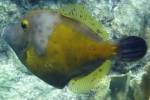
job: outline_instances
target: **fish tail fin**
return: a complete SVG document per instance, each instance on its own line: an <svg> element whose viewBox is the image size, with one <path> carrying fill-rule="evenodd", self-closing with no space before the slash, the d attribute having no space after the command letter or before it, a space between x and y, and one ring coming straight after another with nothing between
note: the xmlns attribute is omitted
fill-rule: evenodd
<svg viewBox="0 0 150 100"><path fill-rule="evenodd" d="M118 49L117 58L122 61L134 61L138 60L143 57L144 57L145 53L146 55L147 48L146 41L143 39L139 37L135 36L130 36L123 38L119 40L118 45Z"/></svg>

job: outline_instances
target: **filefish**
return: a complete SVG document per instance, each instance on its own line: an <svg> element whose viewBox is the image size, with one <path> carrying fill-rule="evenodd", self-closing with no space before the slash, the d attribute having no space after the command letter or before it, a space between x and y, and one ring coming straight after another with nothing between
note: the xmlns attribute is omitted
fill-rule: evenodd
<svg viewBox="0 0 150 100"><path fill-rule="evenodd" d="M143 38L135 36L128 36L121 38L117 40L108 40L108 34L100 23L96 20L91 15L84 6L76 4L71 4L64 7L54 10L44 9L40 9L32 10L28 12L16 23L7 27L1 35L14 51L23 64L35 75L47 83L57 88L63 88L68 85L71 80L82 77L82 78L91 74L98 69L101 70L96 72L98 76L94 76L95 74L90 78L95 77L100 78L104 76L108 73L111 68L111 60L130 61L135 61L141 59L146 54L147 48L146 42ZM73 83L75 82L71 82L71 85L77 87Z"/></svg>

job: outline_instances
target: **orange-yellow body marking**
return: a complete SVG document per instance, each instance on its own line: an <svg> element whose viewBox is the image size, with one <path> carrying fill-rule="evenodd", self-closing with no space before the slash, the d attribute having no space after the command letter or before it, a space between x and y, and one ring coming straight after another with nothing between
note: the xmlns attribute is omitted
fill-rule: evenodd
<svg viewBox="0 0 150 100"><path fill-rule="evenodd" d="M99 42L89 37L82 33L78 30L76 30L75 26L66 22L61 22L61 23L55 26L51 36L49 38L48 44L44 54L40 56L36 54L33 48L29 48L29 49L27 52L27 58L26 63L29 65L30 69L36 73L39 72L38 75L42 73L41 72L44 74L52 71L50 70L52 69L57 71L55 72L61 72L66 73L72 71L70 70L78 69L82 65L91 61L93 61L99 58L104 60L109 58L113 56L114 52L116 52L116 47L114 44L107 42L103 42L99 41Z"/></svg>

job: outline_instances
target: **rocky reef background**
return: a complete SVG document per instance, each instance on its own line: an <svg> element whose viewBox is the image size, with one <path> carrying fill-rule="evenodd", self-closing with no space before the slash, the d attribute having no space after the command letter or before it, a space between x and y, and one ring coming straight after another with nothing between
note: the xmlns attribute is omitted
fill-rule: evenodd
<svg viewBox="0 0 150 100"><path fill-rule="evenodd" d="M16 56L12 50L5 42L1 37L0 40L0 100L147 100L150 96L150 50L148 50L147 54L144 58L139 61L132 63L124 63L116 62L113 66L112 70L108 76L103 79L98 85L99 87L86 94L73 94L66 88L62 90L56 89L45 83L39 79L26 69L21 63ZM125 35L134 35L143 37L147 42L149 47L150 43L150 0L0 0L0 33L2 33L5 27L11 23L14 23L23 14L27 11L33 8L45 8L49 7L54 8L59 8L65 4L74 3L80 3L86 6L90 11L95 18L103 24L105 28L110 35L110 38L116 39Z"/></svg>

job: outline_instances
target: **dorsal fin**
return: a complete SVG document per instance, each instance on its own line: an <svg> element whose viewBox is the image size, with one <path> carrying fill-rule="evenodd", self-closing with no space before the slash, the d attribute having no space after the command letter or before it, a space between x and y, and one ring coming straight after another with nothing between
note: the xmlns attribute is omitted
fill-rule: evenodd
<svg viewBox="0 0 150 100"><path fill-rule="evenodd" d="M103 38L99 36L97 35L99 34L94 34L95 32L85 24L78 21L78 20L62 15L60 16L63 18L63 22L72 27L77 31L78 31L83 34L94 40L98 41L98 42L102 40L103 40Z"/></svg>
<svg viewBox="0 0 150 100"><path fill-rule="evenodd" d="M86 25L97 34L105 40L108 38L108 34L105 30L101 23L96 20L91 14L83 5L79 4L68 4L63 7L59 9L57 9L57 12L61 13L63 15L79 21L82 23L84 23Z"/></svg>

